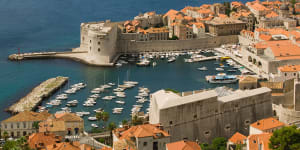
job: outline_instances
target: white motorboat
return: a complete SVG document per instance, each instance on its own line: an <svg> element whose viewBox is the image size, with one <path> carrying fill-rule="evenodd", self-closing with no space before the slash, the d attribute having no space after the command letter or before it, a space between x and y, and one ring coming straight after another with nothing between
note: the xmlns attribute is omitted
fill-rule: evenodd
<svg viewBox="0 0 300 150"><path fill-rule="evenodd" d="M97 128L98 128L98 125L94 124L91 124L92 127Z"/></svg>
<svg viewBox="0 0 300 150"><path fill-rule="evenodd" d="M110 100L114 99L110 96L106 96L101 99L105 100Z"/></svg>
<svg viewBox="0 0 300 150"><path fill-rule="evenodd" d="M122 66L122 63L116 63L115 65L118 67Z"/></svg>
<svg viewBox="0 0 300 150"><path fill-rule="evenodd" d="M98 119L95 117L88 117L88 120L92 121L96 121Z"/></svg>
<svg viewBox="0 0 300 150"><path fill-rule="evenodd" d="M99 108L94 110L93 111L97 113L102 112L105 110L103 108Z"/></svg>
<svg viewBox="0 0 300 150"><path fill-rule="evenodd" d="M98 94L94 94L89 97L93 98L99 98L101 96Z"/></svg>
<svg viewBox="0 0 300 150"><path fill-rule="evenodd" d="M118 104L125 104L125 101L114 101Z"/></svg>
<svg viewBox="0 0 300 150"><path fill-rule="evenodd" d="M198 70L203 71L207 71L208 70L207 67L204 66L204 67L197 68Z"/></svg>
<svg viewBox="0 0 300 150"><path fill-rule="evenodd" d="M130 84L137 85L139 83L135 81L124 81L124 84Z"/></svg>
<svg viewBox="0 0 300 150"><path fill-rule="evenodd" d="M216 68L216 71L224 71L224 69L222 68Z"/></svg>
<svg viewBox="0 0 300 150"><path fill-rule="evenodd" d="M120 92L124 91L124 89L122 88L118 88L120 87L113 89L113 91Z"/></svg>
<svg viewBox="0 0 300 150"><path fill-rule="evenodd" d="M113 86L116 84L114 83L108 83L108 85Z"/></svg>
<svg viewBox="0 0 300 150"><path fill-rule="evenodd" d="M169 57L167 61L169 63L173 62L177 59L174 57Z"/></svg>

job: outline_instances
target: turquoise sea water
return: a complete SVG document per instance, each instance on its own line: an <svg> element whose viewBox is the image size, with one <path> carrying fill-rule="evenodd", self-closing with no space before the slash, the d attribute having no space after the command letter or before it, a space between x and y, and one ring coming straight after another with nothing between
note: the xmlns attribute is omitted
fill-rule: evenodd
<svg viewBox="0 0 300 150"><path fill-rule="evenodd" d="M17 48L21 48L21 52L42 51L62 51L79 46L80 22L96 21L110 19L114 21L128 20L141 13L154 10L158 13L163 13L170 9L175 9L179 10L188 5L195 6L199 6L204 3L208 3L223 2L223 1L180 0L108 0L46 0L42 1L38 0L1 0L0 3L0 103L0 121L10 116L3 110L26 94L34 87L43 81L51 77L59 76L65 76L70 77L70 84L80 82L88 83L88 87L70 98L70 100L75 99L83 102L89 94L89 90L103 83L104 71L106 75L106 81L112 81L117 82L118 77L122 80L127 77L127 72L130 72L130 80L140 81L140 86L148 87L152 92L159 89L168 88L172 88L181 91L208 88L215 86L206 83L204 77L206 75L196 70L196 68L205 65L213 67L212 61L202 63L189 64L183 63L182 58L171 64L169 64L164 61L159 63L157 67L139 68L134 65L129 65L119 68L95 67L89 66L69 60L59 59L37 60L28 60L20 62L12 62L7 60L7 56L13 53L17 53ZM130 101L137 92L137 87L127 92L128 103L124 104L127 108L122 115L111 115L110 121L117 122L129 117L130 109L134 101ZM103 107L107 111L111 112L111 107L118 106L112 102L105 103L100 101L93 109L99 107ZM79 105L78 110L87 109ZM231 85L234 89L238 85ZM207 73L216 73L208 71Z"/></svg>

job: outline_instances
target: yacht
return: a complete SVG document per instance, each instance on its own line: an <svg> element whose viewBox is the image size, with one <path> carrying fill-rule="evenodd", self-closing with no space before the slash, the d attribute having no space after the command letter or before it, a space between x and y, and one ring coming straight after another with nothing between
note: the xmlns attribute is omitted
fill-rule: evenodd
<svg viewBox="0 0 300 150"><path fill-rule="evenodd" d="M125 101L114 101L118 104L125 104Z"/></svg>
<svg viewBox="0 0 300 150"><path fill-rule="evenodd" d="M216 71L224 71L224 69L222 68L216 68Z"/></svg>
<svg viewBox="0 0 300 150"><path fill-rule="evenodd" d="M224 83L222 84L229 83L234 83L238 81L238 78L234 75L227 75L224 73L220 73L215 76L213 76L210 78L208 80L209 83Z"/></svg>
<svg viewBox="0 0 300 150"><path fill-rule="evenodd" d="M139 66L149 66L150 65L150 61L146 59L143 59L141 60L137 63L135 63Z"/></svg>
<svg viewBox="0 0 300 150"><path fill-rule="evenodd" d="M108 85L113 86L115 86L115 83L108 83Z"/></svg>
<svg viewBox="0 0 300 150"><path fill-rule="evenodd" d="M208 70L207 67L204 66L204 67L197 68L198 70L203 71L207 71Z"/></svg>
<svg viewBox="0 0 300 150"><path fill-rule="evenodd" d="M88 117L88 120L92 121L96 121L98 119L95 117Z"/></svg>
<svg viewBox="0 0 300 150"><path fill-rule="evenodd" d="M98 128L98 125L94 124L91 124L92 127L97 128Z"/></svg>
<svg viewBox="0 0 300 150"><path fill-rule="evenodd" d="M173 62L177 59L174 57L169 57L167 61L169 63Z"/></svg>
<svg viewBox="0 0 300 150"><path fill-rule="evenodd" d="M99 108L94 110L93 111L97 113L102 112L105 110L103 108Z"/></svg>

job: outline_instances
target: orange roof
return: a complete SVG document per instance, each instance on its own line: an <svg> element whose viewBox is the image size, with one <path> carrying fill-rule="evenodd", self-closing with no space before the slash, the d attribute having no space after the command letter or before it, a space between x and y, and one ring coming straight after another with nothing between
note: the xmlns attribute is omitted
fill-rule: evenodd
<svg viewBox="0 0 300 150"><path fill-rule="evenodd" d="M244 144L244 140L248 139L247 138L247 137L238 132L237 132L228 140L231 142L237 144Z"/></svg>
<svg viewBox="0 0 300 150"><path fill-rule="evenodd" d="M261 34L260 33L259 37L261 40L268 41L272 40L272 36L271 35Z"/></svg>
<svg viewBox="0 0 300 150"><path fill-rule="evenodd" d="M75 114L76 113L56 113L55 116L57 120L59 120L69 122L74 122L72 121L76 122L83 121L83 119Z"/></svg>
<svg viewBox="0 0 300 150"><path fill-rule="evenodd" d="M270 10L270 9L261 4L257 2L254 2L250 3L252 2L248 3L250 2L246 3L248 4L248 6L255 10L260 11L266 11Z"/></svg>
<svg viewBox="0 0 300 150"><path fill-rule="evenodd" d="M187 6L182 9L180 11L184 13L187 13L187 10L191 10L194 9L194 8L190 6Z"/></svg>
<svg viewBox="0 0 300 150"><path fill-rule="evenodd" d="M280 16L278 14L273 11L272 11L265 16L268 18L274 18Z"/></svg>
<svg viewBox="0 0 300 150"><path fill-rule="evenodd" d="M57 143L52 145L48 145L46 148L48 149L46 150L80 150L80 143L78 142L74 142L70 143L68 142L64 142L62 143Z"/></svg>
<svg viewBox="0 0 300 150"><path fill-rule="evenodd" d="M194 19L195 18L193 18L189 16L184 16L184 19L190 21Z"/></svg>
<svg viewBox="0 0 300 150"><path fill-rule="evenodd" d="M34 133L30 135L28 139L28 143L30 148L35 149L42 148L48 145L52 145L57 143L61 141L62 139L62 137L60 136L56 136L55 134L49 133Z"/></svg>
<svg viewBox="0 0 300 150"><path fill-rule="evenodd" d="M243 5L242 3L237 1L233 1L232 3L231 1L231 5L235 8L239 7Z"/></svg>
<svg viewBox="0 0 300 150"><path fill-rule="evenodd" d="M285 126L285 124L272 117L264 119L263 119L251 124L250 126L263 131L266 130L275 128Z"/></svg>
<svg viewBox="0 0 300 150"><path fill-rule="evenodd" d="M228 16L224 14L219 14L218 17L223 18L227 18Z"/></svg>
<svg viewBox="0 0 300 150"><path fill-rule="evenodd" d="M156 135L159 134L161 134L163 136L168 136L170 135L166 132L157 128L160 126L157 124L143 124L145 125L141 125L133 126L126 130L122 132L118 135L116 136L119 136L119 139L125 139L130 140L130 137L134 137L138 138L147 137L160 138ZM113 132L119 132L125 129L121 128L118 128L120 129L117 129Z"/></svg>
<svg viewBox="0 0 300 150"><path fill-rule="evenodd" d="M169 16L175 15L179 12L173 9L170 9L164 16L164 17Z"/></svg>
<svg viewBox="0 0 300 150"><path fill-rule="evenodd" d="M269 140L272 135L271 133L264 133L260 134L257 134L251 135L248 137L249 143L249 149L252 150L259 150L259 146L260 144L264 147L261 149L266 150L270 150L269 147Z"/></svg>
<svg viewBox="0 0 300 150"><path fill-rule="evenodd" d="M150 16L152 16L156 14L155 11L153 11L145 13L148 14Z"/></svg>
<svg viewBox="0 0 300 150"><path fill-rule="evenodd" d="M296 72L300 71L300 65L285 65L287 66L278 67L278 69L282 72Z"/></svg>
<svg viewBox="0 0 300 150"><path fill-rule="evenodd" d="M203 4L203 5L199 7L208 9L212 6L209 4Z"/></svg>
<svg viewBox="0 0 300 150"><path fill-rule="evenodd" d="M25 111L21 112L1 122L22 122L33 121L31 122L37 121L41 121L46 120L50 115L51 117L51 114L45 111L40 113L29 111Z"/></svg>
<svg viewBox="0 0 300 150"><path fill-rule="evenodd" d="M195 142L190 141L186 141L182 140L182 141L175 142L166 144L166 146L168 150L201 150L201 147Z"/></svg>
<svg viewBox="0 0 300 150"><path fill-rule="evenodd" d="M203 14L208 14L212 12L210 9L200 9L196 12Z"/></svg>

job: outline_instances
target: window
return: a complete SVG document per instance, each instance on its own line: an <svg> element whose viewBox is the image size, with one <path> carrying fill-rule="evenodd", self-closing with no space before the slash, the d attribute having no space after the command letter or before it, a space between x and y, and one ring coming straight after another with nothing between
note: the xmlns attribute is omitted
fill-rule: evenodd
<svg viewBox="0 0 300 150"><path fill-rule="evenodd" d="M285 73L285 76L287 76L287 73Z"/></svg>
<svg viewBox="0 0 300 150"><path fill-rule="evenodd" d="M6 130L7 127L7 124L4 124Z"/></svg>
<svg viewBox="0 0 300 150"><path fill-rule="evenodd" d="M25 130L23 133L23 136L26 136L27 132Z"/></svg>
<svg viewBox="0 0 300 150"><path fill-rule="evenodd" d="M98 52L100 52L100 48L98 48Z"/></svg>
<svg viewBox="0 0 300 150"><path fill-rule="evenodd" d="M172 121L170 121L169 124L172 125Z"/></svg>
<svg viewBox="0 0 300 150"><path fill-rule="evenodd" d="M100 42L98 42L98 45L100 45Z"/></svg>
<svg viewBox="0 0 300 150"><path fill-rule="evenodd" d="M23 128L26 128L26 123L24 121L23 126Z"/></svg>
<svg viewBox="0 0 300 150"><path fill-rule="evenodd" d="M91 48L90 46L90 50L91 52Z"/></svg>
<svg viewBox="0 0 300 150"><path fill-rule="evenodd" d="M11 123L11 129L13 129L13 123Z"/></svg>
<svg viewBox="0 0 300 150"><path fill-rule="evenodd" d="M20 126L19 122L18 124L17 122L17 128L21 127Z"/></svg>
<svg viewBox="0 0 300 150"><path fill-rule="evenodd" d="M147 142L145 142L144 141L143 146L147 146Z"/></svg>
<svg viewBox="0 0 300 150"><path fill-rule="evenodd" d="M296 73L294 73L294 76L296 76Z"/></svg>
<svg viewBox="0 0 300 150"><path fill-rule="evenodd" d="M194 119L197 119L197 114L195 114L194 117Z"/></svg>
<svg viewBox="0 0 300 150"><path fill-rule="evenodd" d="M82 41L84 41L84 39L86 38L82 37Z"/></svg>
<svg viewBox="0 0 300 150"><path fill-rule="evenodd" d="M92 42L90 39L90 44Z"/></svg>

